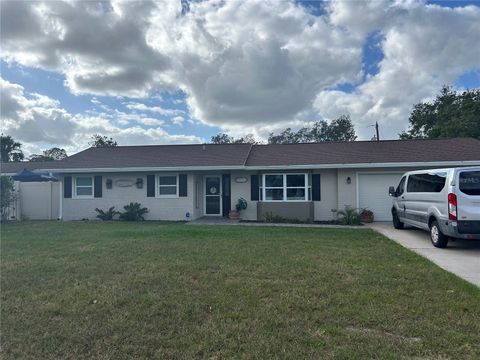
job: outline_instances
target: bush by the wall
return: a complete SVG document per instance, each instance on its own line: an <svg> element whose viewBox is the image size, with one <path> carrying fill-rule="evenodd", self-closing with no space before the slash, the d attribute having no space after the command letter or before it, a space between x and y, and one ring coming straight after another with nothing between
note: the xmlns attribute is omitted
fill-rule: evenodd
<svg viewBox="0 0 480 360"><path fill-rule="evenodd" d="M145 214L148 213L148 209L144 207L145 208L142 208L140 203L135 202L135 203L131 202L130 204L124 206L124 212L120 214L120 220L129 221L141 221L145 220L144 217Z"/></svg>
<svg viewBox="0 0 480 360"><path fill-rule="evenodd" d="M115 207L113 205L112 207L105 211L101 209L97 208L95 208L95 210L97 213L96 217L104 221L109 221L113 220L115 216L121 214L117 211L115 211Z"/></svg>

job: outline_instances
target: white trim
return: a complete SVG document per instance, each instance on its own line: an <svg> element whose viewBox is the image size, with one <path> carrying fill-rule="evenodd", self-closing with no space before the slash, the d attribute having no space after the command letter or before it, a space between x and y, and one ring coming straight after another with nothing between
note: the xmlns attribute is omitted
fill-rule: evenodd
<svg viewBox="0 0 480 360"><path fill-rule="evenodd" d="M81 174L79 175L73 176L72 183L72 199L80 199L78 200L85 199L94 199L95 189L94 176L92 175L85 174ZM92 187L92 194L90 195L77 195L77 188L76 181L77 183L77 178L83 178L81 177L87 178L91 178L92 182L91 189ZM91 186L79 186L82 187L88 188Z"/></svg>
<svg viewBox="0 0 480 360"><path fill-rule="evenodd" d="M62 220L63 216L63 200L64 196L63 189L63 181L60 180L59 183L59 215L58 219L61 220Z"/></svg>
<svg viewBox="0 0 480 360"><path fill-rule="evenodd" d="M309 173L262 173L262 200L258 201L265 202L309 202L308 196L309 188L312 186L309 183ZM304 175L304 186L290 187L287 186L287 175ZM283 177L283 187L267 187L266 184L265 177L271 175L275 176L275 175ZM304 200L288 200L287 195L287 189L304 189L305 195ZM266 200L266 188L271 189L283 189L283 200Z"/></svg>
<svg viewBox="0 0 480 360"><path fill-rule="evenodd" d="M475 166L480 165L480 159L473 161L450 161L428 162L413 162L391 163L358 163L336 164L318 164L296 165L260 166L195 166L173 167L128 167L106 168L86 168L46 169L38 169L38 171L60 173L109 172L146 172L173 171L177 172L188 171L197 171L202 170L206 171L213 170L277 170L309 170L318 169L369 168L424 167L424 166L433 167L452 166L452 167Z"/></svg>
<svg viewBox="0 0 480 360"><path fill-rule="evenodd" d="M369 175L369 174L373 175L394 174L398 174L402 175L406 172L402 171L403 172L397 171L375 172L359 171L361 172L356 172L355 180L356 180L355 188L356 194L356 208L358 209L360 208L359 201L359 175ZM393 185L397 185L399 184L395 184ZM399 177L402 178L402 176Z"/></svg>
<svg viewBox="0 0 480 360"><path fill-rule="evenodd" d="M156 192L156 198L179 198L179 175L177 174L156 174L155 178ZM176 188L176 193L174 194L160 194L160 177L172 177L175 176L176 178L176 184L174 185L161 185L164 186L172 187L175 186Z"/></svg>
<svg viewBox="0 0 480 360"><path fill-rule="evenodd" d="M204 202L203 210L204 212L204 216L222 216L223 212L223 192L222 175L204 175L203 178L203 190L204 196L203 194ZM219 213L217 214L207 214L206 212L206 208L207 204L206 199L207 196L218 196L216 195L207 195L206 186L206 178L208 177L218 177L220 186L218 197L219 197Z"/></svg>

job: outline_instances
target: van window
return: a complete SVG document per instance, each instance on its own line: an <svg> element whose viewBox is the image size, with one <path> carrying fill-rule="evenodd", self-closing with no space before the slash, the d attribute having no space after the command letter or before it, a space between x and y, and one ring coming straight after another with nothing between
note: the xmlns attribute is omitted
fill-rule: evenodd
<svg viewBox="0 0 480 360"><path fill-rule="evenodd" d="M405 183L406 177L402 177L402 178L395 192L395 196L399 196L403 194L405 189Z"/></svg>
<svg viewBox="0 0 480 360"><path fill-rule="evenodd" d="M459 177L459 187L460 191L468 195L480 195L480 171L461 171Z"/></svg>
<svg viewBox="0 0 480 360"><path fill-rule="evenodd" d="M429 173L413 174L408 177L407 192L431 192L429 193L441 192L445 185L447 175L446 171L441 173Z"/></svg>

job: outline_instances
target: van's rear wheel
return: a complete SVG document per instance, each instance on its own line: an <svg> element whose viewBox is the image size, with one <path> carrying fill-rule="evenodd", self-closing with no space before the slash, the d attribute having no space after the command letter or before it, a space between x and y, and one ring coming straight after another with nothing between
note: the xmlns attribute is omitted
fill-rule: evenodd
<svg viewBox="0 0 480 360"><path fill-rule="evenodd" d="M441 231L437 221L433 220L430 225L430 237L433 245L438 248L445 248L447 245L448 241L448 237L444 235Z"/></svg>
<svg viewBox="0 0 480 360"><path fill-rule="evenodd" d="M404 227L404 223L400 221L400 220L396 211L397 210L393 210L392 212L393 224L394 228L397 229L403 229Z"/></svg>

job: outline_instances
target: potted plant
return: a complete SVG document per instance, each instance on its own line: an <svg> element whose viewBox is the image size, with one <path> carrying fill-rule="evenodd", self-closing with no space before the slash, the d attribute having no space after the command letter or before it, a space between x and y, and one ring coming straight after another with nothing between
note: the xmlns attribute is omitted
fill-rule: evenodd
<svg viewBox="0 0 480 360"><path fill-rule="evenodd" d="M367 209L363 209L361 212L361 221L365 223L372 223L374 220L374 215L372 211Z"/></svg>
<svg viewBox="0 0 480 360"><path fill-rule="evenodd" d="M247 207L247 201L243 198L239 198L235 206L235 210L231 210L229 213L229 218L233 220L238 220L240 217L240 211L245 210Z"/></svg>

